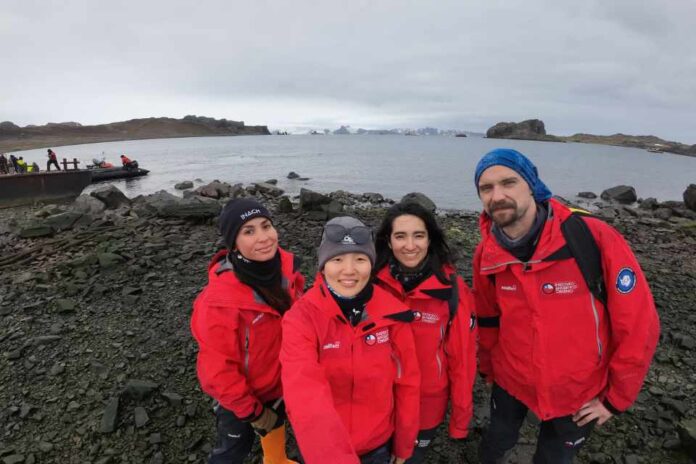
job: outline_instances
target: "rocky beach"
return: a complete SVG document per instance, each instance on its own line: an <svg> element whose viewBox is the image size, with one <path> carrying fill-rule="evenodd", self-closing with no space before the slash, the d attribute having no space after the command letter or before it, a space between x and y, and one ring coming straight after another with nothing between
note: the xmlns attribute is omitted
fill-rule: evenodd
<svg viewBox="0 0 696 464"><path fill-rule="evenodd" d="M271 208L282 246L303 258L302 272L312 280L322 225L328 217L349 213L376 227L391 201L376 193L355 194L339 191L327 195L303 190L298 198L289 198L271 181L245 185L186 183L183 198L164 192L129 199L109 185L69 203L0 210L0 356L0 460L3 464L36 463L168 463L203 462L213 443L214 425L210 399L199 390L195 369L196 346L188 330L192 301L205 284L208 259L221 247L215 221L221 206L231 197L255 195ZM660 343L651 369L636 404L626 413L597 429L579 456L578 463L689 463L696 451L696 186L688 187L684 202L659 202L649 199L626 206L634 199L629 187L606 193L606 201L595 204L589 191L584 196L600 217L613 224L630 242L651 284L662 324ZM476 411L469 440L450 442L443 427L429 455L429 463L475 463L477 447L487 420L488 401L485 388L478 382L475 393ZM458 258L458 269L470 285L472 255L479 238L476 212L440 212L440 221ZM529 462L535 438L529 424L509 463ZM249 462L262 463L257 453Z"/></svg>

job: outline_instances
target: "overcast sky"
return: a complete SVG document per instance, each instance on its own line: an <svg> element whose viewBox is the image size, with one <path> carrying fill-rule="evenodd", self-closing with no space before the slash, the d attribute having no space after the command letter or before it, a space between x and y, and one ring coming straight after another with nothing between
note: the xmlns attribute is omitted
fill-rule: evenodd
<svg viewBox="0 0 696 464"><path fill-rule="evenodd" d="M696 143L696 0L524 0L464 0L410 1L406 0L180 1L97 1L1 0L0 5L0 44L3 64L0 73L0 118L20 125L67 121L96 124L150 116L180 117L195 114L268 125L272 129L350 125L354 128L434 127L483 131L497 122L541 118L549 133L563 135L579 132L649 134L687 143Z"/></svg>

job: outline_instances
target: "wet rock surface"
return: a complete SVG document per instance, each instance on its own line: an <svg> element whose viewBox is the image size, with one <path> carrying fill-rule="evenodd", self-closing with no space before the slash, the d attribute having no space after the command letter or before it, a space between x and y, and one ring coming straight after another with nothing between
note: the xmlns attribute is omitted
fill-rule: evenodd
<svg viewBox="0 0 696 464"><path fill-rule="evenodd" d="M53 231L53 236L21 238L22 224L73 211L74 205L52 206L37 216L40 208L0 209L0 272L0 386L0 462L91 463L170 463L203 462L214 443L214 419L211 400L200 391L195 372L196 346L188 330L192 301L205 283L208 260L219 247L212 205L218 210L232 195L243 196L253 190L273 212L282 245L303 258L302 272L312 280L322 226L332 202L339 203L344 214L353 214L376 228L391 201L376 193L356 194L342 192L306 194L306 205L316 204L317 211L298 208L298 200L263 193L253 186L235 189L219 199L205 199L209 215L169 216L160 213L164 207L179 202L162 193L136 199L112 209L90 211L93 221L81 227ZM579 456L578 463L689 463L696 441L696 255L696 219L682 202L656 203L645 209L605 203L595 213L612 224L629 239L649 280L661 318L662 334L655 359L637 403L626 413L596 430ZM488 417L488 393L479 381L475 390L475 412L469 439L459 442L450 441L443 425L427 458L428 463L477 463L477 448ZM438 213L451 247L459 255L458 270L471 283L471 257L479 239L476 213L457 211ZM523 429L519 443L508 462L528 463L533 453L536 429L529 423ZM261 464L258 442L249 463ZM296 456L293 439L289 439L290 456ZM653 213L668 208L670 215Z"/></svg>

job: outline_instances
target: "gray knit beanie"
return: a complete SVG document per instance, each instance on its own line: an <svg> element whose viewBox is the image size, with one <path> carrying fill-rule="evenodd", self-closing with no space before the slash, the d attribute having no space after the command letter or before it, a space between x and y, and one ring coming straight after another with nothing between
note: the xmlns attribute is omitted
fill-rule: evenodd
<svg viewBox="0 0 696 464"><path fill-rule="evenodd" d="M376 255L373 236L370 228L357 219L349 216L341 216L330 220L325 224L320 246L317 253L318 257L318 269L321 271L328 260L339 255L353 252L366 254L374 267Z"/></svg>

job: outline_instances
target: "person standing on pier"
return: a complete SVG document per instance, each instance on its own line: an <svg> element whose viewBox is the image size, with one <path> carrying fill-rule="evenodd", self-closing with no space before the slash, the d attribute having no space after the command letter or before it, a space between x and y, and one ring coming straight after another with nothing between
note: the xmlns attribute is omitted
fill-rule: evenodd
<svg viewBox="0 0 696 464"><path fill-rule="evenodd" d="M48 149L47 152L47 158L48 156L47 165L47 171L51 171L51 166L54 165L59 172L61 170L58 163L56 154L55 153L52 149Z"/></svg>

